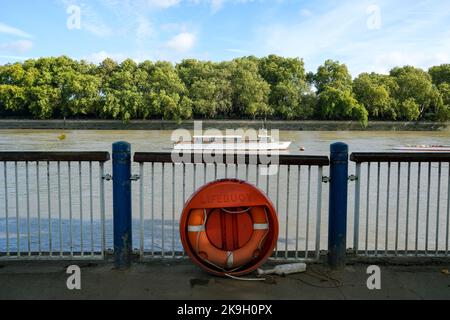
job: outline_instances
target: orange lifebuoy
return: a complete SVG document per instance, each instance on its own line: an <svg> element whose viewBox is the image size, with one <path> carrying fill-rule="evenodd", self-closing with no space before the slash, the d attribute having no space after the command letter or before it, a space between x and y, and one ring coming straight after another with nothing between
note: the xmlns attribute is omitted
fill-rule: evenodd
<svg viewBox="0 0 450 320"><path fill-rule="evenodd" d="M264 207L254 207L249 209L253 224L253 232L247 243L242 247L234 251L228 251L220 249L213 245L209 239L206 232L207 214L206 209L198 209L191 212L188 222L188 227L189 241L193 246L195 253L208 263L216 267L228 270L246 265L254 259L259 257L263 243L269 232L269 221Z"/></svg>
<svg viewBox="0 0 450 320"><path fill-rule="evenodd" d="M244 181L229 179L212 182L199 189L190 199L185 206L180 223L181 238L185 251L195 263L210 273L222 276L226 275L237 276L248 274L262 265L271 255L278 239L278 221L276 212L272 203L259 189Z"/></svg>

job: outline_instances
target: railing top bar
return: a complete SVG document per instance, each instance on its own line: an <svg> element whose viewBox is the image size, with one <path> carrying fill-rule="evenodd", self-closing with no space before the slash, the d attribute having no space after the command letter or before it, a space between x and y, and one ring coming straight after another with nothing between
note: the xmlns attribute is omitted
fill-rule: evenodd
<svg viewBox="0 0 450 320"><path fill-rule="evenodd" d="M205 164L214 163L207 160L210 159L223 159L222 161L218 161L219 163L236 164L256 164L267 165L268 160L272 160L271 164L290 165L321 166L329 166L330 162L328 156L303 156L282 154L284 155L278 155L277 163L274 162L276 155L261 155L244 153L230 154L222 153L212 154L192 153L180 154L176 153L174 157L183 161L174 160L171 152L151 152L149 153L135 153L134 158L134 162L141 163L192 163Z"/></svg>
<svg viewBox="0 0 450 320"><path fill-rule="evenodd" d="M30 162L33 161L61 161L76 162L80 161L97 162L105 162L110 160L110 154L107 152L0 152L0 161Z"/></svg>
<svg viewBox="0 0 450 320"><path fill-rule="evenodd" d="M427 162L450 162L450 153L351 153L350 160L357 163L378 162L392 162L396 163L401 162L416 162L420 163Z"/></svg>

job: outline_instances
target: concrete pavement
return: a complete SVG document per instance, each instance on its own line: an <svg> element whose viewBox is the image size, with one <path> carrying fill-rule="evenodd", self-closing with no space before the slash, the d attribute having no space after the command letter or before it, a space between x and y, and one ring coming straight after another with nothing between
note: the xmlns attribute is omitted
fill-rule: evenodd
<svg viewBox="0 0 450 320"><path fill-rule="evenodd" d="M93 263L80 263L82 289L71 291L67 289L66 282L69 275L65 273L68 265L77 263L59 262L0 262L0 299L154 299L161 300L165 299L188 300L198 299L214 300L231 299L258 300L285 299L289 300L306 299L442 299L450 299L450 277L445 271L450 266L446 264L406 266L380 265L382 290L369 291L366 284L368 277L367 270L368 264L355 263L338 272L332 272L322 265L311 265L307 273L286 277L270 277L265 282L253 281L242 281L212 277L204 273L188 261L179 261L170 263L157 262L138 264L134 264L130 270L124 271L113 270L112 264L107 262Z"/></svg>

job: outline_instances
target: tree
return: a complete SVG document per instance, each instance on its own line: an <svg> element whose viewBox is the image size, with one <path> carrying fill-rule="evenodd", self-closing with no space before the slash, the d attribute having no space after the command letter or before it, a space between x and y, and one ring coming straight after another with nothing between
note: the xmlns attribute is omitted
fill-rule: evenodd
<svg viewBox="0 0 450 320"><path fill-rule="evenodd" d="M389 120L393 120L396 118L396 114L393 108L396 102L391 98L390 89L392 86L392 79L388 76L372 73L371 74L363 73L356 78L353 83L353 91L358 102L364 106L368 112L371 119Z"/></svg>
<svg viewBox="0 0 450 320"><path fill-rule="evenodd" d="M324 65L319 67L317 73L313 76L315 86L317 90L318 103L316 115L322 119L344 120L349 119L360 121L362 125L366 126L368 121L368 113L364 106L359 103L354 96L352 88L352 78L346 66L336 61L327 60Z"/></svg>
<svg viewBox="0 0 450 320"><path fill-rule="evenodd" d="M341 90L327 85L323 90L318 97L319 114L322 119L335 120L339 120L354 119L360 121L362 125L366 126L368 121L368 113L364 106L358 103L358 102L354 97L351 91L347 90Z"/></svg>
<svg viewBox="0 0 450 320"><path fill-rule="evenodd" d="M304 115L302 108L302 96L307 93L308 86L306 82L306 77L303 60L292 58L285 58L274 55L271 55L260 60L259 65L260 73L266 82L270 85L271 89L269 99L269 103L274 112L275 116L284 119L293 119Z"/></svg>
<svg viewBox="0 0 450 320"><path fill-rule="evenodd" d="M27 96L26 91L23 85L25 75L25 71L20 63L15 64L1 67L0 70L0 96L1 106L6 110L15 114L22 115L27 113Z"/></svg>
<svg viewBox="0 0 450 320"><path fill-rule="evenodd" d="M181 80L173 65L167 62L157 62L149 75L149 79L152 86L150 95L148 96L150 104L149 105L150 109L149 111L152 115L161 117L167 120L174 120L179 121L184 119L188 119L192 117L192 102L188 96L188 92L184 84Z"/></svg>
<svg viewBox="0 0 450 320"><path fill-rule="evenodd" d="M193 113L196 117L203 118L214 118L220 115L226 115L232 110L232 92L229 69L223 64L218 64L210 62L201 62L197 60L183 60L176 68L181 80L183 81L189 93L189 97L192 102Z"/></svg>
<svg viewBox="0 0 450 320"><path fill-rule="evenodd" d="M423 119L436 120L435 115L442 106L442 100L436 87L432 83L431 76L426 72L421 69L415 68L411 66L407 66L400 68L395 68L391 70L390 75L394 80L394 84L391 90L393 98L396 99L396 105L397 119L410 121Z"/></svg>
<svg viewBox="0 0 450 320"><path fill-rule="evenodd" d="M319 95L323 91L328 87L332 87L341 90L352 90L352 78L345 64L340 64L338 61L328 60L323 65L319 67L316 73L313 78L313 82Z"/></svg>
<svg viewBox="0 0 450 320"><path fill-rule="evenodd" d="M233 92L233 98L234 114L237 115L246 116L254 119L258 117L265 117L270 116L273 112L268 103L270 90L270 85L260 76L258 69L258 65L253 59L243 58L233 60L231 67L231 81Z"/></svg>
<svg viewBox="0 0 450 320"><path fill-rule="evenodd" d="M432 78L433 84L437 85L438 86L444 83L450 83L450 64L441 64L443 65L431 67L428 72Z"/></svg>
<svg viewBox="0 0 450 320"><path fill-rule="evenodd" d="M136 118L139 113L144 107L144 101L143 94L139 89L139 76L137 64L132 59L127 59L117 66L109 60L105 60L101 69L104 75L102 86L102 91L105 95L102 112L104 114L109 115L116 119L118 118L126 122Z"/></svg>

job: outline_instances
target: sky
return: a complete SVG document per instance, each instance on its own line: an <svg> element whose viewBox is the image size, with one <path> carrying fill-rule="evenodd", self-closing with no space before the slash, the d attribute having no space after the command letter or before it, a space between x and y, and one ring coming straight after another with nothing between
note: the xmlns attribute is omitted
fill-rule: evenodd
<svg viewBox="0 0 450 320"><path fill-rule="evenodd" d="M411 65L423 68L450 62L450 0L361 0L357 1L337 0L304 1L300 0L38 0L0 0L0 65L32 58L66 55L76 59L84 59L97 64L108 57L121 61L129 57L139 62L146 60L165 60L177 62L187 58L217 61L230 60L237 57L252 55L260 57L272 54L303 58L307 71L314 71L327 59L333 59L347 64L353 75L372 71L386 73L394 66Z"/></svg>

